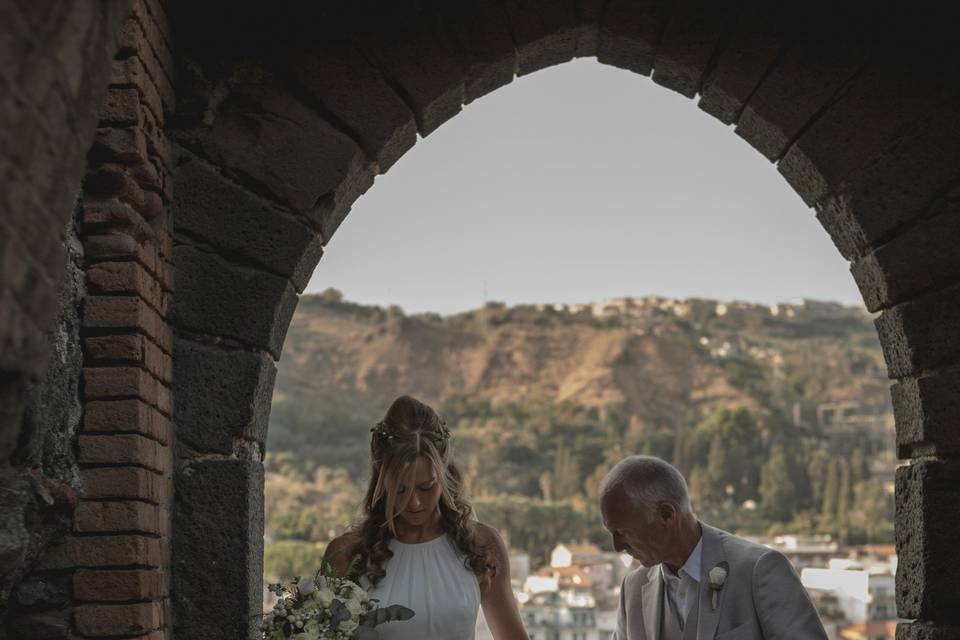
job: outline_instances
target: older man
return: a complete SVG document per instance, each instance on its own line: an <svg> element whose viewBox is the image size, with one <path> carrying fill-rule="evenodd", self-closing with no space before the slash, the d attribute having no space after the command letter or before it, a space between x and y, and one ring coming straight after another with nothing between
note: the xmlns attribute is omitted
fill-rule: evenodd
<svg viewBox="0 0 960 640"><path fill-rule="evenodd" d="M691 508L686 482L678 470L659 458L633 455L615 465L600 484L600 503L603 523L612 536L615 549L629 554L644 565L627 575L622 584L615 640L738 640L761 639L792 640L823 640L827 637L815 609L792 566L784 555L698 521Z"/></svg>

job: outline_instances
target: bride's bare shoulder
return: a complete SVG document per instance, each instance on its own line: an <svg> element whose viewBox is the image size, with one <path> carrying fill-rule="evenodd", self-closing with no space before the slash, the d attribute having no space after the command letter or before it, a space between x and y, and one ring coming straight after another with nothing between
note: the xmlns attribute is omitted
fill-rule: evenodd
<svg viewBox="0 0 960 640"><path fill-rule="evenodd" d="M490 525L477 521L472 523L474 535L479 543L496 552L506 551L506 546L501 536L496 528Z"/></svg>

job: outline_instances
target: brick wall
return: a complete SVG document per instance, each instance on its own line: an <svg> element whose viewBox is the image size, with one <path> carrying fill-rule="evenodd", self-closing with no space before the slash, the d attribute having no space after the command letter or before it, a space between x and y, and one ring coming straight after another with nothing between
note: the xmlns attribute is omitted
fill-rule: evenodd
<svg viewBox="0 0 960 640"><path fill-rule="evenodd" d="M119 32L119 47L112 63L108 92L100 110L94 142L89 150L78 213L87 289L81 305L81 339L83 352L82 395L83 413L75 448L82 484L68 537L49 548L25 583L57 586L70 605L19 611L11 626L16 638L62 637L51 633L76 634L85 637L138 637L161 640L169 624L170 508L172 497L173 439L172 416L172 334L167 320L173 280L169 206L172 197L171 160L163 123L174 110L173 69L168 19L162 0L137 0Z"/></svg>

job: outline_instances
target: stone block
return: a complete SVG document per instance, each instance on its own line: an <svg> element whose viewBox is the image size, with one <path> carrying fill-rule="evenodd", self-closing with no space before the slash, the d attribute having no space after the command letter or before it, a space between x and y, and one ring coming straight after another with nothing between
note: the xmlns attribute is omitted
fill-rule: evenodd
<svg viewBox="0 0 960 640"><path fill-rule="evenodd" d="M851 270L868 309L873 312L890 307L919 294L960 280L960 251L956 250L960 242L960 201L941 200L932 207L930 214L863 257L852 265Z"/></svg>
<svg viewBox="0 0 960 640"><path fill-rule="evenodd" d="M631 0L609 0L602 15L599 32L597 59L602 63L633 71L642 75L652 74L656 50L661 34L667 24L673 3L667 0L646 0L642 2Z"/></svg>
<svg viewBox="0 0 960 640"><path fill-rule="evenodd" d="M174 325L192 332L234 340L249 346L266 349L278 360L290 320L297 302L296 292L288 280L261 270L231 262L219 256L184 244L174 249L174 261L177 265L177 291L171 313L171 320Z"/></svg>
<svg viewBox="0 0 960 640"><path fill-rule="evenodd" d="M865 64L871 48L869 43L850 35L864 33L865 29L855 28L846 21L840 19L823 24L823 16L817 15L798 18L798 23L790 27L799 35L776 65L765 77L744 108L736 127L736 133L772 161L780 159L798 135L834 97L854 74Z"/></svg>
<svg viewBox="0 0 960 640"><path fill-rule="evenodd" d="M265 444L276 367L271 357L261 352L230 350L199 344L179 338L175 342L175 384L174 391L178 400L174 416L179 440L200 451L228 455L233 452L235 438L245 438Z"/></svg>
<svg viewBox="0 0 960 640"><path fill-rule="evenodd" d="M940 624L928 622L899 622L897 626L896 640L955 640L960 637L960 626Z"/></svg>
<svg viewBox="0 0 960 640"><path fill-rule="evenodd" d="M677 2L658 45L654 61L653 81L692 99L699 91L701 82L721 38L730 27L730 23L739 16L728 7L716 2L687 2L682 0Z"/></svg>
<svg viewBox="0 0 960 640"><path fill-rule="evenodd" d="M582 32L577 15L577 7L571 3L548 0L510 0L504 4L510 25L510 30L516 47L517 75L525 75L544 68L570 61L575 57Z"/></svg>
<svg viewBox="0 0 960 640"><path fill-rule="evenodd" d="M185 150L180 150L175 174L176 186L173 208L176 232L205 241L227 253L239 255L276 274L290 279L300 292L306 286L322 253L321 238L309 227L295 217L220 175L213 167Z"/></svg>
<svg viewBox="0 0 960 640"><path fill-rule="evenodd" d="M236 182L260 193L267 193L278 203L308 217L326 241L330 239L349 207L373 183L373 170L364 153L349 137L323 120L321 115L277 87L243 85L225 98L211 127L196 134L202 154Z"/></svg>
<svg viewBox="0 0 960 640"><path fill-rule="evenodd" d="M223 638L256 638L258 634L253 616L262 610L263 516L263 466L258 462L239 460L209 460L187 462L179 469L176 478L176 500L173 517L173 556L172 593L191 593L190 597L175 598L173 604L173 636L201 640L219 640Z"/></svg>
<svg viewBox="0 0 960 640"><path fill-rule="evenodd" d="M598 53L600 21L606 0L577 0L575 3L579 33L577 39L576 57L596 57Z"/></svg>
<svg viewBox="0 0 960 640"><path fill-rule="evenodd" d="M435 8L448 34L465 72L466 78L464 103L468 103L512 81L517 63L517 55L511 33L505 20L502 6L480 0L470 0L458 3L439 3Z"/></svg>
<svg viewBox="0 0 960 640"><path fill-rule="evenodd" d="M960 334L955 330L960 324L960 285L955 285L897 305L883 312L875 321L888 370L890 378L901 378L956 363L960 360Z"/></svg>
<svg viewBox="0 0 960 640"><path fill-rule="evenodd" d="M893 385L891 392L897 428L896 438L898 457L905 458L931 455L942 456L960 455L960 384L960 370L944 369L924 376L907 378Z"/></svg>
<svg viewBox="0 0 960 640"><path fill-rule="evenodd" d="M376 161L380 174L385 172L416 142L417 126L412 112L379 72L351 45L341 43L298 53L293 65L298 82L354 135L369 157Z"/></svg>
<svg viewBox="0 0 960 640"><path fill-rule="evenodd" d="M956 595L960 589L960 574L951 569L960 565L960 548L956 543L960 520L960 459L916 461L909 465L898 468L896 475L896 538L898 561L896 580L897 613L899 617L956 625L960 624L960 609L956 605Z"/></svg>
<svg viewBox="0 0 960 640"><path fill-rule="evenodd" d="M58 608L70 605L72 601L71 580L69 575L47 574L33 574L26 577L16 585L12 593L10 604L18 608Z"/></svg>
<svg viewBox="0 0 960 640"><path fill-rule="evenodd" d="M431 15L415 0L396 0L388 5L372 0L359 0L352 5L354 19L353 34L362 50L385 76L414 114L421 136L427 136L460 111L465 100L465 75L456 59L451 44L441 32L436 17Z"/></svg>
<svg viewBox="0 0 960 640"><path fill-rule="evenodd" d="M875 247L891 239L902 226L927 214L930 205L955 185L960 173L960 133L954 116L925 120L920 131L899 137L871 164L848 178L842 187L826 197L817 207L817 216L842 254L849 260L858 259Z"/></svg>
<svg viewBox="0 0 960 640"><path fill-rule="evenodd" d="M65 606L55 609L42 610L19 615L15 613L11 615L8 624L8 628L12 638L19 640L60 640L70 637L72 613L72 607Z"/></svg>
<svg viewBox="0 0 960 640"><path fill-rule="evenodd" d="M862 72L848 82L842 92L796 141L780 162L779 170L809 206L818 201L852 174L882 154L892 141L910 128L942 112L937 106L957 91L951 83L943 83L939 65L933 60L926 60L919 51L906 65L901 50L891 49L869 62ZM947 110L952 115L956 107Z"/></svg>
<svg viewBox="0 0 960 640"><path fill-rule="evenodd" d="M729 40L717 59L715 66L703 78L698 106L727 125L736 123L746 103L786 46L785 34L787 30L782 8L762 2L760 6L749 7L738 25L731 34Z"/></svg>

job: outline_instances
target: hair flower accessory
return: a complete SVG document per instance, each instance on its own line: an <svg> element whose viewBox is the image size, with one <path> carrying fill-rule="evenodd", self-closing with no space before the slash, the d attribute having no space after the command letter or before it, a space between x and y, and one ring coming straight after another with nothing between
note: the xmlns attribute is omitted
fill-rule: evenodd
<svg viewBox="0 0 960 640"><path fill-rule="evenodd" d="M722 561L709 571L708 576L709 586L711 594L711 604L712 610L717 610L719 593L723 587L729 571L729 565L726 561Z"/></svg>

